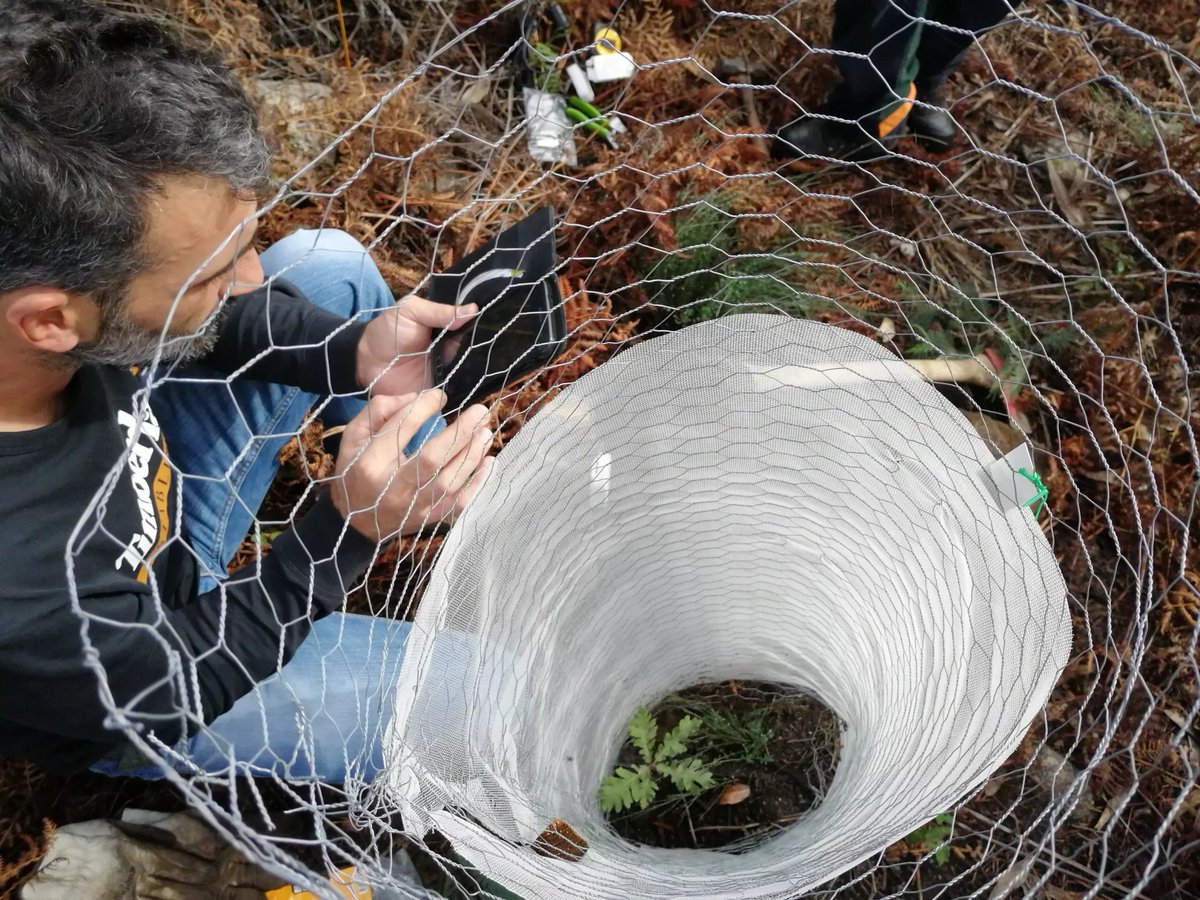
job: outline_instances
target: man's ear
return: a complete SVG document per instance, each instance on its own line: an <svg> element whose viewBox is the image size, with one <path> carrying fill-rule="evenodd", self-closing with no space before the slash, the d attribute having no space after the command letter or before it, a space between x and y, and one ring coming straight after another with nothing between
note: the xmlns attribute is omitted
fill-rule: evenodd
<svg viewBox="0 0 1200 900"><path fill-rule="evenodd" d="M5 318L14 335L30 347L43 352L64 353L74 349L80 342L93 338L98 325L98 312L93 300L49 286L31 286L18 289L0 297L3 304Z"/></svg>

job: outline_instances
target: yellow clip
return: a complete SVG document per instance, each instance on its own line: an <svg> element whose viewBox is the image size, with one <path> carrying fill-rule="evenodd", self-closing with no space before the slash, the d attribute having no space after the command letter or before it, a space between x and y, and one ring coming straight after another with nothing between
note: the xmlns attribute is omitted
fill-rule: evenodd
<svg viewBox="0 0 1200 900"><path fill-rule="evenodd" d="M354 868L350 867L331 874L330 880L337 892L350 900L371 900L371 888L356 881ZM317 895L295 886L285 886L266 893L266 900L317 900Z"/></svg>
<svg viewBox="0 0 1200 900"><path fill-rule="evenodd" d="M604 55L612 54L621 51L622 47L621 37L613 27L609 26L597 27L595 34L595 52Z"/></svg>

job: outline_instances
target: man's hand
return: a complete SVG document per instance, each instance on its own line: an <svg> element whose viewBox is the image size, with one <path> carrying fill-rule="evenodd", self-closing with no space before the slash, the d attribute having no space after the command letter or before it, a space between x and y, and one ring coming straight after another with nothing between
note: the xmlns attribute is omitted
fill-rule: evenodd
<svg viewBox="0 0 1200 900"><path fill-rule="evenodd" d="M431 386L427 352L434 332L446 328L457 330L469 322L479 311L476 304L458 306L434 303L416 296L409 296L371 321L365 328L357 352L356 370L359 384L377 394L399 395L419 392Z"/></svg>
<svg viewBox="0 0 1200 900"><path fill-rule="evenodd" d="M345 427L332 486L332 503L356 531L378 542L399 534L409 534L457 516L479 488L492 465L487 453L493 434L486 426L488 411L482 404L468 407L443 432L428 440L414 457L406 458L402 451L424 422L442 409L446 398L442 391L426 391L418 395L391 396L378 395Z"/></svg>

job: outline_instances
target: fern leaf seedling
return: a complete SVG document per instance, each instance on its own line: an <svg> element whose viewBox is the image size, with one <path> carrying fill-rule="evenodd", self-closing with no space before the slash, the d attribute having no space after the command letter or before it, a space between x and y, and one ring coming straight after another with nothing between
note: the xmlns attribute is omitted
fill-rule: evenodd
<svg viewBox="0 0 1200 900"><path fill-rule="evenodd" d="M599 801L603 813L616 813L635 808L646 809L658 794L661 780L666 778L679 794L694 795L714 786L715 778L705 763L697 757L680 758L687 752L687 745L702 726L701 719L686 715L660 739L657 719L643 706L634 713L628 727L630 741L639 754L642 762L634 767L618 766L613 774L604 778L599 791Z"/></svg>

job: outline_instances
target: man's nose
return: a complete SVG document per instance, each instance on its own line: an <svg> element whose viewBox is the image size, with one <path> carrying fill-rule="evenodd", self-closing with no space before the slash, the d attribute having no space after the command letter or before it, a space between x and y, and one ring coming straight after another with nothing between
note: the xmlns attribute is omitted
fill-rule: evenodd
<svg viewBox="0 0 1200 900"><path fill-rule="evenodd" d="M251 292L261 285L264 280L264 273L258 252L252 249L248 249L239 257L234 270L234 281L230 290L230 296L236 296Z"/></svg>

